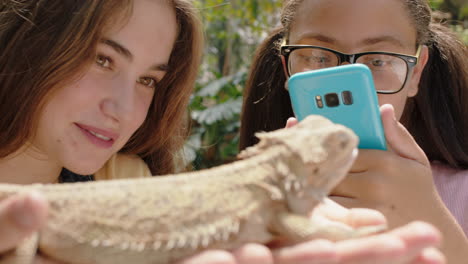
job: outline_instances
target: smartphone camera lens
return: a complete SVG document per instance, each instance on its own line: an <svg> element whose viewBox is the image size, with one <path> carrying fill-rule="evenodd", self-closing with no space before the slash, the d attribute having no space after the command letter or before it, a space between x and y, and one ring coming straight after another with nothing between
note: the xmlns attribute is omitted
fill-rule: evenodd
<svg viewBox="0 0 468 264"><path fill-rule="evenodd" d="M342 94L342 100L344 105L349 105L353 104L353 99L351 91L343 91Z"/></svg>
<svg viewBox="0 0 468 264"><path fill-rule="evenodd" d="M325 101L327 106L330 107L337 107L339 104L339 98L337 94L335 93L330 93L325 95Z"/></svg>

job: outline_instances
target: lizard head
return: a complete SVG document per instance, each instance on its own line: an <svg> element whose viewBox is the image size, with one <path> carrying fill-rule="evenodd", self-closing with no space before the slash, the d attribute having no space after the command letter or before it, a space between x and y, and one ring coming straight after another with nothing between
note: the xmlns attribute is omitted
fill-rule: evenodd
<svg viewBox="0 0 468 264"><path fill-rule="evenodd" d="M296 212L306 212L317 203L311 203L309 198L318 201L328 194L331 190L335 186L345 177L357 154L358 138L350 128L334 123L322 116L310 115L292 128L282 129L267 133L259 133L255 135L261 140L257 145L247 149L241 154L243 158L267 151L277 151L281 148L286 155L275 161L275 165L282 176L278 179L284 190L292 210Z"/></svg>

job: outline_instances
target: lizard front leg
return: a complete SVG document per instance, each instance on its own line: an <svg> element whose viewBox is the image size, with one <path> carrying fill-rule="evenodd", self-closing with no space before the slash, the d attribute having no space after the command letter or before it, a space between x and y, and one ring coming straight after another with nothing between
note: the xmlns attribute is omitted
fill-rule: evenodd
<svg viewBox="0 0 468 264"><path fill-rule="evenodd" d="M355 228L339 223L334 223L330 221L324 222L315 222L308 218L308 217L283 211L277 214L272 227L273 231L286 238L295 242L305 241L309 239L320 238L326 239L331 241L335 241L365 236L381 232L385 230L386 226L374 226Z"/></svg>
<svg viewBox="0 0 468 264"><path fill-rule="evenodd" d="M12 250L7 252L5 255L0 256L0 264L33 264L34 259L36 255L38 247L39 236L37 232L31 236L23 241L19 246Z"/></svg>

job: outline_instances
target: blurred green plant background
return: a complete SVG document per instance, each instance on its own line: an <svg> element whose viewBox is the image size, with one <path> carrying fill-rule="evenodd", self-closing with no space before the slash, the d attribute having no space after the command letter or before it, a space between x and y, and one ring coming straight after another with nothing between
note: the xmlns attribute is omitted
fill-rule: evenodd
<svg viewBox="0 0 468 264"><path fill-rule="evenodd" d="M240 116L242 101L242 92L253 55L257 46L266 36L269 30L278 24L282 0L197 0L197 6L201 11L206 34L206 45L203 62L195 91L191 98L190 110L191 122L191 134L184 148L184 155L189 169L200 169L207 168L233 161L238 151ZM430 0L431 5L436 12L435 16L437 20L447 24L455 31L459 33L466 44L468 44L468 0Z"/></svg>

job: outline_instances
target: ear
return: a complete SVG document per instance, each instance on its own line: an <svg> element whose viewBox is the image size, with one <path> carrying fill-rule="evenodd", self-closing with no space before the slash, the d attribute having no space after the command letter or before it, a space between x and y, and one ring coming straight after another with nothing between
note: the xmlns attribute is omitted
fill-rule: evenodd
<svg viewBox="0 0 468 264"><path fill-rule="evenodd" d="M426 65L429 58L429 50L427 46L423 45L421 48L421 50L417 65L414 67L408 83L408 97L411 97L415 96L418 92L419 84L422 73Z"/></svg>

